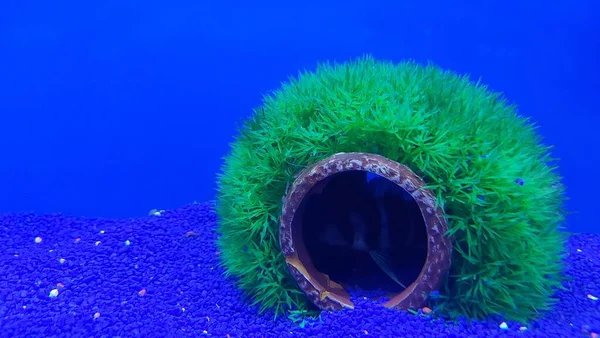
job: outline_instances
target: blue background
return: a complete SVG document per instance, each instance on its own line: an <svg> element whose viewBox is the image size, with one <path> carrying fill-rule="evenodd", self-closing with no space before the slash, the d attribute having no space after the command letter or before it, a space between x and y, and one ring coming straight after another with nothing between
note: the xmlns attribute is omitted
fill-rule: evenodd
<svg viewBox="0 0 600 338"><path fill-rule="evenodd" d="M594 208L600 185L598 178L598 106L600 90L600 1L339 1L321 2L301 1L210 2L105 1L97 2L79 1L3 1L0 7L0 166L0 212L61 213L97 217L130 217L146 215L151 208L174 208L190 202L214 198L215 176L240 121L261 103L261 97L301 70L314 68L319 61L343 61L369 53L378 59L431 61L440 66L478 78L519 106L521 113L533 117L549 144L553 144L568 188L569 230L600 233Z"/></svg>

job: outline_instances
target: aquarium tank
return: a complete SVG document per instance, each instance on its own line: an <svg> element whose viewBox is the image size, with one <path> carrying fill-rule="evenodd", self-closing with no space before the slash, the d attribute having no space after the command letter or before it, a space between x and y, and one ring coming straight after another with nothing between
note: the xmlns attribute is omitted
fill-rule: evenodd
<svg viewBox="0 0 600 338"><path fill-rule="evenodd" d="M108 0L103 2L3 2L0 6L0 141L3 150L0 162L0 338L27 337L540 337L600 337L600 228L595 214L600 136L597 132L600 85L600 4L596 1L368 1L149 2Z"/></svg>

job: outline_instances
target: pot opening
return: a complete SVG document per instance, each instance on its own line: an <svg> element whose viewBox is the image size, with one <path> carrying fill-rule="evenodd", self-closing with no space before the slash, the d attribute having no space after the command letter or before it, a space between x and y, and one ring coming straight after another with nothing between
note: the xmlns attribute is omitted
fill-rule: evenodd
<svg viewBox="0 0 600 338"><path fill-rule="evenodd" d="M312 265L317 272L328 276L329 280L341 285L345 291L368 292L364 295L387 301L403 291L416 281L424 266L427 258L427 233L424 220L419 206L412 196L403 188L382 176L362 170L351 170L335 173L316 183L302 201L296 214L293 227L303 245L298 245L299 256L307 258L310 262L304 262L305 266Z"/></svg>
<svg viewBox="0 0 600 338"><path fill-rule="evenodd" d="M445 234L448 228L443 213L431 191L425 189L425 182L406 166L379 155L366 153L337 153L302 170L288 188L283 199L279 236L280 245L289 271L299 287L318 308L325 310L336 310L354 307L350 294L374 299L389 298L382 306L401 310L421 308L426 302L428 295L442 286L451 265L452 242Z"/></svg>

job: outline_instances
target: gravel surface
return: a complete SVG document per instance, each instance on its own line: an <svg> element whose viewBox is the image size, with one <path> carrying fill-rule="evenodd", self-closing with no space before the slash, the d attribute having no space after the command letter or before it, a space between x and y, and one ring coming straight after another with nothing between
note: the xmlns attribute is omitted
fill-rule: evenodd
<svg viewBox="0 0 600 338"><path fill-rule="evenodd" d="M269 314L257 315L257 308L248 306L247 301L231 281L224 278L218 264L215 227L216 218L209 203L191 205L144 218L115 220L67 217L60 215L0 215L0 337L240 337L521 337L574 337L597 336L600 331L600 295L600 235L573 235L568 245L569 275L573 278L566 284L567 290L559 293L561 304L545 318L529 324L526 329L517 323L506 322L507 328L501 329L502 318L479 322L447 322L382 308L362 298L355 298L357 310L323 314L320 321L300 326L286 318L273 319Z"/></svg>

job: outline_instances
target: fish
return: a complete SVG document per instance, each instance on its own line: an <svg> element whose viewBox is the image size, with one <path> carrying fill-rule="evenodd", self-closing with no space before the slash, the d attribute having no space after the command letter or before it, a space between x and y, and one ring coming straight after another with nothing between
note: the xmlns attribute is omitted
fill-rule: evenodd
<svg viewBox="0 0 600 338"><path fill-rule="evenodd" d="M331 223L327 223L324 227L323 231L319 233L319 239L321 242L334 247L343 247L345 248L353 246L344 237L339 228L335 224Z"/></svg>
<svg viewBox="0 0 600 338"><path fill-rule="evenodd" d="M414 201L413 197L404 189L393 185L390 181L385 178L378 175L369 173L367 178L372 192L377 201L377 204L380 216L382 219L382 225L388 225L387 215L385 208L385 194L388 193L399 194L405 202ZM426 249L427 242L423 243L415 238L417 236L416 231L417 227L416 220L411 214L410 207L405 206L402 208L409 208L404 210L406 216L403 221L406 224L403 227L405 239L401 246L405 248ZM389 238L389 226L382 227L382 232L385 231L382 235L383 238ZM387 245L391 245L391 243L384 243Z"/></svg>
<svg viewBox="0 0 600 338"><path fill-rule="evenodd" d="M389 191L390 183L387 179L378 176L373 178L369 182L369 186L371 186L373 191L372 192L375 199L380 218L380 231L378 241L377 250L370 250L369 253L381 270L396 283L404 288L407 288L404 284L400 282L398 278L392 269L389 263L391 259L390 255L391 249L391 242L389 230L389 222L387 213L384 202L385 200L385 194Z"/></svg>

